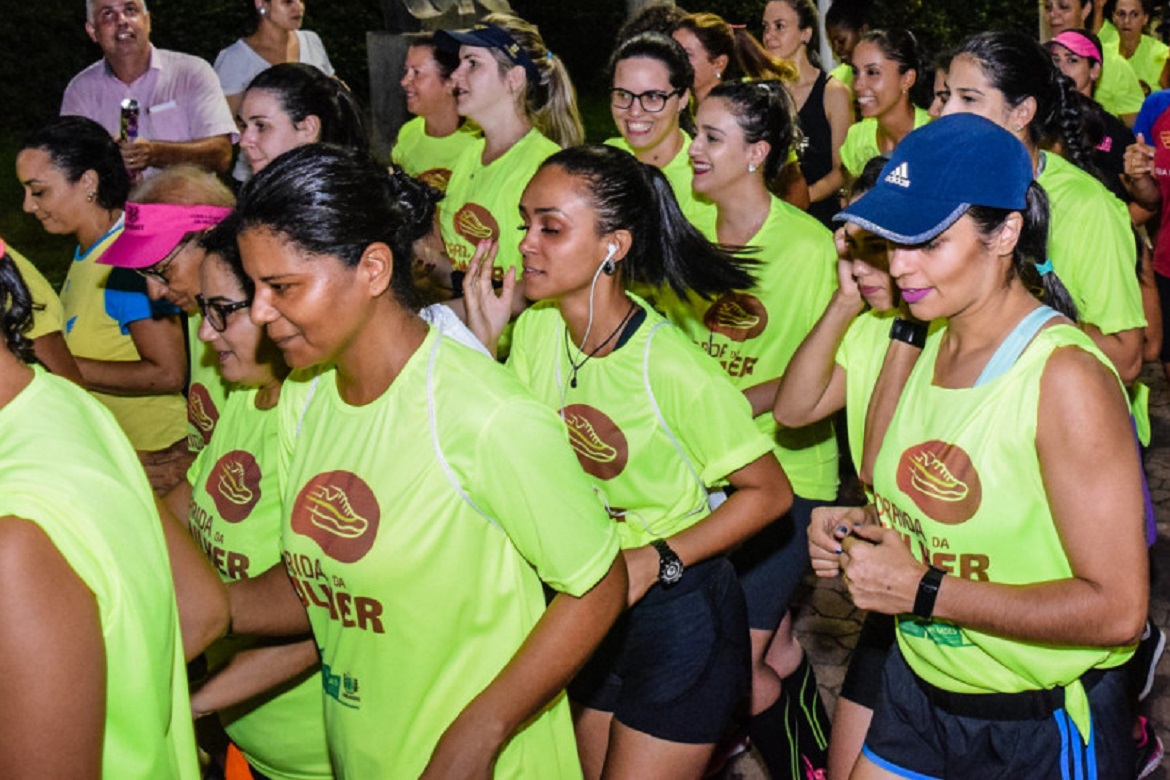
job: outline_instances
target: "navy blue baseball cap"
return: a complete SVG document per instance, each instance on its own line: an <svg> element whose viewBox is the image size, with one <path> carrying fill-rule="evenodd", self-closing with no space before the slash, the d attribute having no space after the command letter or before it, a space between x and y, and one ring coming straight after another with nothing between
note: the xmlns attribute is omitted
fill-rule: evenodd
<svg viewBox="0 0 1170 780"><path fill-rule="evenodd" d="M524 68L530 82L539 82L540 76L538 68L522 47L505 29L493 24L478 24L469 30L463 31L453 31L441 30L435 33L436 46L457 52L460 46L466 46L499 50L514 64Z"/></svg>
<svg viewBox="0 0 1170 780"><path fill-rule="evenodd" d="M1027 204L1027 191L1034 178L1031 156L1021 141L993 122L975 114L956 114L939 118L907 135L893 151L875 186L858 200L836 215L834 220L851 222L898 244L920 244L936 236L951 226L973 205L1023 211Z"/></svg>

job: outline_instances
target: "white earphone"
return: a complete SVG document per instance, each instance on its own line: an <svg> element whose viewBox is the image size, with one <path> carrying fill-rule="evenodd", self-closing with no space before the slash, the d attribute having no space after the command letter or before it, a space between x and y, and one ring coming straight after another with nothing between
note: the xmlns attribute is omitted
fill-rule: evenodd
<svg viewBox="0 0 1170 780"><path fill-rule="evenodd" d="M611 241L607 246L607 254L601 266L601 270L607 275L613 275L616 271L616 265L613 261L613 256L618 252L618 245Z"/></svg>

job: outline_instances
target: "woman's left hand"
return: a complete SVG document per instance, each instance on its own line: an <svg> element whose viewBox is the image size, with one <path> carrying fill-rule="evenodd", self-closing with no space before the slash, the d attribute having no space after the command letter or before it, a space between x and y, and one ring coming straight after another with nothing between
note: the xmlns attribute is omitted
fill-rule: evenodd
<svg viewBox="0 0 1170 780"><path fill-rule="evenodd" d="M653 585L658 582L659 568L659 556L657 550L649 545L641 547L626 549L621 552L626 565L628 580L628 595L627 606L632 606L642 599Z"/></svg>
<svg viewBox="0 0 1170 780"><path fill-rule="evenodd" d="M858 525L842 540L840 562L843 578L854 604L859 608L894 615L912 612L919 582L928 567L915 559L905 543L895 530L874 525Z"/></svg>

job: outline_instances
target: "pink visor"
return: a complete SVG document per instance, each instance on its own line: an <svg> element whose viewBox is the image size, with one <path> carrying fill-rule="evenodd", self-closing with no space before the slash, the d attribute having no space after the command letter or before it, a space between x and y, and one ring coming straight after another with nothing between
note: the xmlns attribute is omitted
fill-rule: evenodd
<svg viewBox="0 0 1170 780"><path fill-rule="evenodd" d="M1102 53L1091 40L1076 31L1066 30L1045 44L1046 48L1050 48L1055 44L1059 44L1079 56L1091 59L1098 63L1102 62Z"/></svg>
<svg viewBox="0 0 1170 780"><path fill-rule="evenodd" d="M161 261L190 233L203 231L218 224L231 212L230 208L203 205L143 204L128 202L125 208L125 223L123 231L98 260L99 263L133 269L147 268Z"/></svg>

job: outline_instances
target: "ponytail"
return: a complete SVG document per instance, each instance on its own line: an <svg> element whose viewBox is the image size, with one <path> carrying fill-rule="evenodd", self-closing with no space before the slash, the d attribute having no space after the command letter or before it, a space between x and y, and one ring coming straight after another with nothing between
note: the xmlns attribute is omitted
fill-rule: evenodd
<svg viewBox="0 0 1170 780"><path fill-rule="evenodd" d="M710 13L695 13L687 16L678 24L678 29L687 29L694 34L711 59L726 55L728 64L720 77L726 81L746 78L757 79L773 79L795 83L798 77L795 66L771 55L743 25L731 25L718 15Z"/></svg>
<svg viewBox="0 0 1170 780"><path fill-rule="evenodd" d="M318 142L339 145L364 151L368 150L368 141L361 108L351 91L338 79L328 76L314 66L298 62L278 64L263 71L250 82L246 91L260 90L273 94L279 102L282 109L294 123L299 123L312 114L319 119L321 127Z"/></svg>
<svg viewBox="0 0 1170 780"><path fill-rule="evenodd" d="M14 262L7 252L3 241L0 239L0 325L3 329L5 344L14 355L25 363L35 362L31 341L25 335L32 326L33 303L30 292Z"/></svg>
<svg viewBox="0 0 1170 780"><path fill-rule="evenodd" d="M659 287L667 284L681 297L693 292L705 298L710 298L738 289L748 289L756 283L748 269L755 261L732 255L707 240L682 213L669 182L658 169L640 162L627 152L605 145L588 145L567 149L550 156L540 168L555 166L586 183L598 221L597 230L602 234L620 230L630 231L633 241L622 263L624 280Z"/></svg>
<svg viewBox="0 0 1170 780"><path fill-rule="evenodd" d="M564 148L584 143L584 130L577 106L575 89L563 61L546 47L537 27L513 15L497 13L486 16L484 22L501 28L522 48L539 73L539 79L534 79L526 74L526 86L522 108L524 115L537 130ZM503 71L515 66L502 52L492 49L492 53Z"/></svg>
<svg viewBox="0 0 1170 780"><path fill-rule="evenodd" d="M1034 180L1028 187L1025 209L1020 212L1023 222L1017 242L1013 251L1012 270L1028 288L1044 303L1074 321L1078 319L1077 309L1070 293L1051 268L1048 253L1049 202L1043 188ZM973 219L982 236L992 235L1001 228L1009 215L1016 212L1010 210L972 205L967 212Z"/></svg>
<svg viewBox="0 0 1170 780"><path fill-rule="evenodd" d="M794 102L781 82L775 80L723 82L712 89L708 97L722 98L727 102L738 125L744 134L745 141L750 144L762 141L768 142L770 148L763 167L764 178L770 189L779 181L782 172L788 161L791 149L797 144L801 136Z"/></svg>

